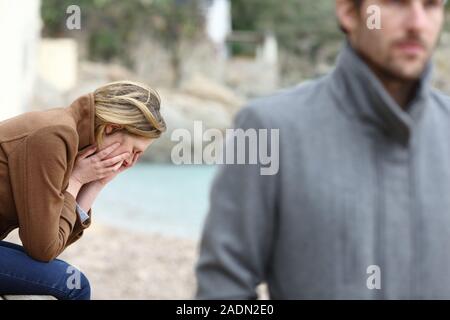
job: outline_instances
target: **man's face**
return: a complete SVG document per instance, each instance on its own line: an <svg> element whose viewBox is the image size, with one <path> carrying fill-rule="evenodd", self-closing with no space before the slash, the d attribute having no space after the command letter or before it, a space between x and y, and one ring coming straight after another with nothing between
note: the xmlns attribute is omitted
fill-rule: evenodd
<svg viewBox="0 0 450 320"><path fill-rule="evenodd" d="M350 26L349 37L353 47L361 53L380 71L392 77L408 80L414 80L420 76L436 45L444 19L444 0L364 0L356 15L353 22ZM370 29L367 24L369 17L373 17L374 11L370 10L369 6L377 6L380 16L381 28Z"/></svg>

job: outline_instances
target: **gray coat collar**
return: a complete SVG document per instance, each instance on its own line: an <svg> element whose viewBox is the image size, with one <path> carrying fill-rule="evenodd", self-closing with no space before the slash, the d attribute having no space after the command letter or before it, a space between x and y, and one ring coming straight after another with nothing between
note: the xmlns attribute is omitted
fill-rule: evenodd
<svg viewBox="0 0 450 320"><path fill-rule="evenodd" d="M340 99L341 104L350 111L355 113L363 120L374 124L380 127L387 135L392 137L402 144L408 144L412 129L423 113L430 101L430 80L432 73L433 66L431 62L428 62L426 68L420 78L418 87L415 95L408 106L407 111L403 110L395 101L386 90L380 81L350 45L347 40L337 59L337 64L335 69L331 75L331 81L332 89L337 99Z"/></svg>

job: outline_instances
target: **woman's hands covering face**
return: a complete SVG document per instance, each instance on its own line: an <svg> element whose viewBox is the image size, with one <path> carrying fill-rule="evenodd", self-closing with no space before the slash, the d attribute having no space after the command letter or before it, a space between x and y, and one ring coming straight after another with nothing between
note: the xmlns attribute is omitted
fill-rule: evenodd
<svg viewBox="0 0 450 320"><path fill-rule="evenodd" d="M121 161L120 165L118 169L119 170L114 171L105 177L98 180L98 183L105 185L108 183L120 173L134 166L135 163L137 162L141 155L140 151L139 153L134 153L131 163L126 163L126 161Z"/></svg>
<svg viewBox="0 0 450 320"><path fill-rule="evenodd" d="M108 158L109 155L121 145L119 143L115 143L97 152L96 153L97 147L95 146L90 147L77 156L71 176L73 178L83 185L95 181L106 183L110 181L115 176L120 172L123 171L122 166L124 160L128 158L130 154L127 152ZM134 157L132 162L135 162Z"/></svg>

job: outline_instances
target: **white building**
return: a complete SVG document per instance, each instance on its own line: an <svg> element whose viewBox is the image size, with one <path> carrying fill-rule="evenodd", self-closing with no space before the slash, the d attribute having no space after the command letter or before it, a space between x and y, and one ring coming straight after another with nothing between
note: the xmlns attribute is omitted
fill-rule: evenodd
<svg viewBox="0 0 450 320"><path fill-rule="evenodd" d="M218 49L221 54L226 55L226 40L228 36L232 31L231 14L231 5L229 0L207 0L206 23L206 32L209 37Z"/></svg>
<svg viewBox="0 0 450 320"><path fill-rule="evenodd" d="M37 60L37 49L41 26L40 13L40 0L0 0L0 38L2 41L2 47L0 51L0 121L25 112L30 101L35 77Z"/></svg>

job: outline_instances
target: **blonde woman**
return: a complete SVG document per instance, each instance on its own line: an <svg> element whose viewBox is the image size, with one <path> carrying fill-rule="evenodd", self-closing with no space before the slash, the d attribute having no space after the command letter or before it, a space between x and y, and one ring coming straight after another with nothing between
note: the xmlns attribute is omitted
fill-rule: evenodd
<svg viewBox="0 0 450 320"><path fill-rule="evenodd" d="M108 84L75 100L69 107L26 113L0 123L0 241L15 228L19 228L19 234L23 247L4 241L0 242L0 294L23 294L52 295L59 299L90 299L90 287L87 278L80 272L65 262L56 258L63 250L81 237L84 231L91 223L92 205L102 188L118 174L133 166L142 154L167 128L160 112L160 98L153 89L138 83L122 81Z"/></svg>

